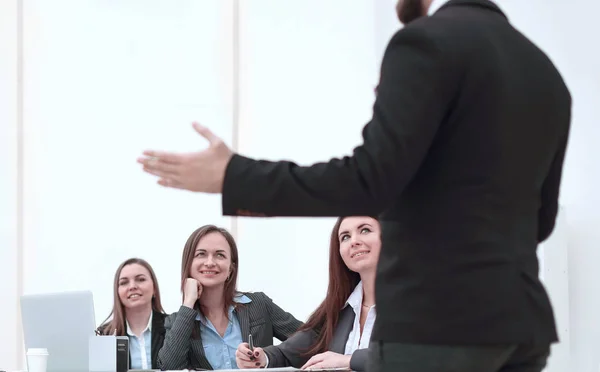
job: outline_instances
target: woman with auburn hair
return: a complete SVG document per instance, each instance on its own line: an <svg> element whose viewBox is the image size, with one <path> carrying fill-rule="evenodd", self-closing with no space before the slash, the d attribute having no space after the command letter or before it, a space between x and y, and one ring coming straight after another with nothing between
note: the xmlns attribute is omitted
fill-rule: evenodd
<svg viewBox="0 0 600 372"><path fill-rule="evenodd" d="M97 334L106 335L129 336L130 364L130 369L158 369L157 354L163 344L165 334L164 321L166 315L162 307L159 288L155 273L149 263L140 258L130 258L119 265L114 277L114 294L113 309L110 315L97 330Z"/></svg>
<svg viewBox="0 0 600 372"><path fill-rule="evenodd" d="M160 368L164 370L203 369L230 369L236 366L235 354L239 344L248 341L251 334L254 345L261 347L272 345L274 336L283 342L299 329L302 323L273 303L271 299L262 292L248 293L238 292L236 286L239 266L237 246L234 239L227 230L211 225L206 225L194 231L188 239L183 250L181 273L181 288L183 295L183 303L178 312L171 315L165 321L166 334L164 344L158 355ZM258 361L250 357L249 361L258 366Z"/></svg>
<svg viewBox="0 0 600 372"><path fill-rule="evenodd" d="M339 218L331 233L329 261L329 282L327 296L298 333L279 345L263 348L254 348L254 353L249 353L248 343L241 344L238 348L236 361L239 368L256 368L255 359L259 362L258 366L269 368L277 367L314 368L349 368L354 371L362 371L366 370L368 347L376 315L375 310L375 285L376 269L381 246L379 221L371 217L362 216Z"/></svg>

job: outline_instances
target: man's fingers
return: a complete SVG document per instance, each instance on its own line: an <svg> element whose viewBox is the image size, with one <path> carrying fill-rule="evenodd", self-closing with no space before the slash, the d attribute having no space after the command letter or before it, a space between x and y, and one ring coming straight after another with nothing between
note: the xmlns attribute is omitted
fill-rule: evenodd
<svg viewBox="0 0 600 372"><path fill-rule="evenodd" d="M211 130L206 127L203 126L198 123L194 122L193 124L193 128L202 136L206 139L207 139L211 146L212 145L221 142L221 139L215 135Z"/></svg>
<svg viewBox="0 0 600 372"><path fill-rule="evenodd" d="M145 165L149 162L158 161L165 163L174 164L181 164L185 159L185 154L179 154L170 152L166 152L153 150L147 150L143 152L144 157L138 158L138 162Z"/></svg>
<svg viewBox="0 0 600 372"><path fill-rule="evenodd" d="M160 185L166 187L181 189L185 189L183 184L180 182L174 179L170 178L161 178L156 182Z"/></svg>
<svg viewBox="0 0 600 372"><path fill-rule="evenodd" d="M157 170L170 173L177 173L181 167L181 163L171 163L163 161L159 158L140 158L139 162L146 168Z"/></svg>
<svg viewBox="0 0 600 372"><path fill-rule="evenodd" d="M169 178L178 179L179 177L178 170L171 168L161 166L155 167L145 166L144 165L143 170L148 173L162 178Z"/></svg>

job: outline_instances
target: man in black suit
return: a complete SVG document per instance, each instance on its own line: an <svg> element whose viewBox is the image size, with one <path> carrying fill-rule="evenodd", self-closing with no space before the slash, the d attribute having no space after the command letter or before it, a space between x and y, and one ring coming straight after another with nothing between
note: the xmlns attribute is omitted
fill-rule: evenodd
<svg viewBox="0 0 600 372"><path fill-rule="evenodd" d="M147 151L139 161L146 171L159 177L159 185L222 194L224 215L271 216L311 216L380 215L382 230L382 249L377 278L377 320L372 338L370 371L437 372L541 371L545 366L551 344L557 340L552 307L538 276L537 245L551 235L557 215L559 187L570 125L571 96L559 73L544 53L510 25L504 14L494 3L486 0L450 0L431 16L425 16L431 0L400 1L397 10L405 27L393 36L384 55L373 117L363 130L364 143L356 148L352 156L304 167L288 162L256 161L233 152L206 128L194 124L197 131L211 142L209 148L198 153L181 154Z"/></svg>

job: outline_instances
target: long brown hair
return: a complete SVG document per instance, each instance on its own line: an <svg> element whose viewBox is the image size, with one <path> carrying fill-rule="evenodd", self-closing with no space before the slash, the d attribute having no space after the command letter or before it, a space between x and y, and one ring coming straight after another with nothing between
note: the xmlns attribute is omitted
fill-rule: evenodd
<svg viewBox="0 0 600 372"><path fill-rule="evenodd" d="M148 262L140 258L130 258L121 263L117 269L114 278L113 291L114 289L113 302L113 309L107 318L98 329L98 333L105 335L126 336L126 321L125 308L121 301L118 293L119 279L122 269L126 266L133 264L138 264L147 269L150 274L154 289L154 295L151 301L152 305L152 310L157 312L164 313L164 310L162 306L158 282L154 271Z"/></svg>
<svg viewBox="0 0 600 372"><path fill-rule="evenodd" d="M216 232L220 234L226 239L231 251L231 271L225 284L223 293L224 299L224 308L225 314L228 314L229 307L235 305L234 298L237 292L238 260L238 251L236 243L232 235L226 229L212 225L205 225L195 230L189 237L185 245L182 256L181 275L181 280L182 302L185 296L184 291L186 279L191 278L191 266L194 259L197 246L201 239L209 234ZM198 300L194 307L198 312L202 313L199 300ZM193 332L194 337L197 334Z"/></svg>
<svg viewBox="0 0 600 372"><path fill-rule="evenodd" d="M315 342L304 354L308 356L318 354L326 351L333 338L334 331L338 323L340 311L355 288L361 280L359 274L350 270L344 262L340 254L340 244L338 235L340 226L345 217L340 217L337 221L332 230L330 240L329 265L329 281L327 295L325 299L311 315L308 320L298 331L315 330L318 336Z"/></svg>

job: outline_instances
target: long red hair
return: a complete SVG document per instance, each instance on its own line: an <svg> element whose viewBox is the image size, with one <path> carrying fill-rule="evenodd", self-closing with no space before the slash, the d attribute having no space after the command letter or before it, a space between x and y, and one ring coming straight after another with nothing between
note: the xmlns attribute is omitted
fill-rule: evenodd
<svg viewBox="0 0 600 372"><path fill-rule="evenodd" d="M339 319L340 312L349 297L361 279L359 274L350 270L344 262L340 254L340 243L338 235L340 226L345 217L340 217L337 221L332 230L330 240L329 263L329 281L327 295L325 299L311 315L307 321L298 331L305 331L312 330L316 331L318 336L316 341L304 354L309 356L325 352L333 339L333 335Z"/></svg>

